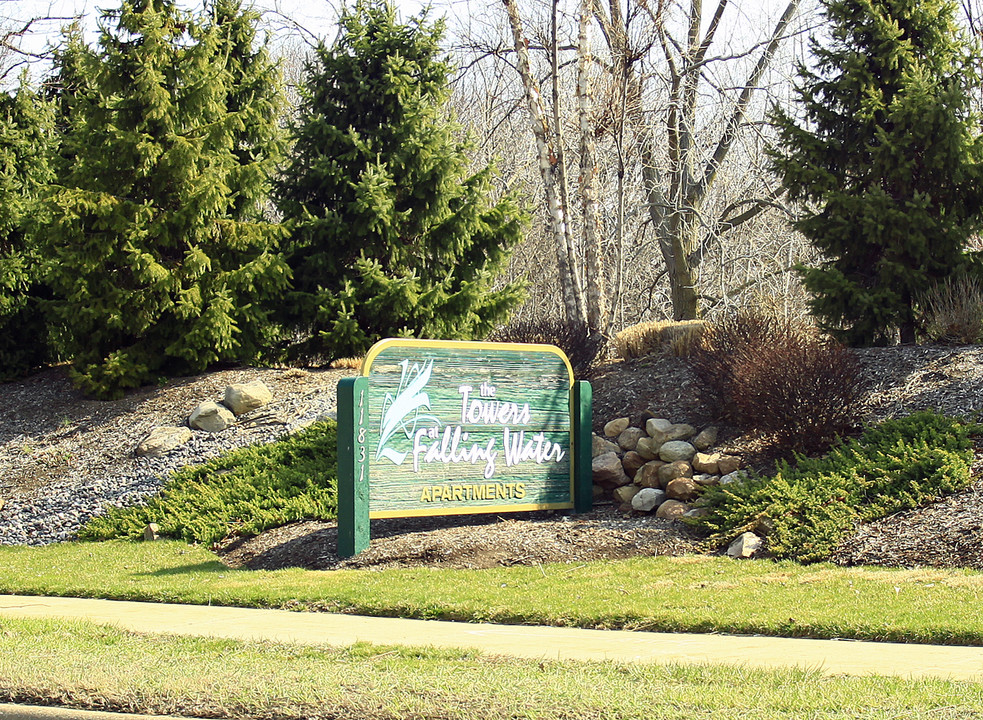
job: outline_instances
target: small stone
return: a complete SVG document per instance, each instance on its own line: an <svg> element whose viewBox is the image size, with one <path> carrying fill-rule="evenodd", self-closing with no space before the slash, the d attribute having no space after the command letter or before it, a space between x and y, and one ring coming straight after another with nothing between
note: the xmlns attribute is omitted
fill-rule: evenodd
<svg viewBox="0 0 983 720"><path fill-rule="evenodd" d="M705 508L694 508L683 514L683 517L691 519L699 519L710 515L710 511Z"/></svg>
<svg viewBox="0 0 983 720"><path fill-rule="evenodd" d="M722 455L718 460L718 472L722 475L727 475L740 469L741 463L740 458L733 456Z"/></svg>
<svg viewBox="0 0 983 720"><path fill-rule="evenodd" d="M631 503L633 498L641 489L633 485L626 485L615 489L613 494L618 503L627 504Z"/></svg>
<svg viewBox="0 0 983 720"><path fill-rule="evenodd" d="M674 520L680 517L690 510L689 506L684 503L677 500L667 499L659 506L656 515L658 518Z"/></svg>
<svg viewBox="0 0 983 720"><path fill-rule="evenodd" d="M720 477L719 484L722 485L727 485L735 482L739 482L747 477L747 473L743 471L735 471Z"/></svg>
<svg viewBox="0 0 983 720"><path fill-rule="evenodd" d="M659 478L659 469L666 464L658 460L648 462L641 467L634 477L635 484L645 488L661 488L662 484Z"/></svg>
<svg viewBox="0 0 983 720"><path fill-rule="evenodd" d="M699 485L705 487L719 485L720 481L720 477L716 475L698 474L693 476L693 481Z"/></svg>
<svg viewBox="0 0 983 720"><path fill-rule="evenodd" d="M619 436L630 424L628 417L622 417L608 422L604 427L604 435L609 438L613 438Z"/></svg>
<svg viewBox="0 0 983 720"><path fill-rule="evenodd" d="M762 515L756 522L754 528L755 533L761 536L766 536L775 530L775 524L774 520L766 515Z"/></svg>
<svg viewBox="0 0 983 720"><path fill-rule="evenodd" d="M631 503L634 510L645 512L649 512L660 506L666 500L666 494L661 490L649 488L643 488L632 498Z"/></svg>
<svg viewBox="0 0 983 720"><path fill-rule="evenodd" d="M728 556L736 558L748 558L755 554L762 546L763 540L752 532L745 532L730 544L726 552Z"/></svg>
<svg viewBox="0 0 983 720"><path fill-rule="evenodd" d="M184 444L192 438L193 432L187 427L156 427L137 446L134 452L138 457L159 457Z"/></svg>
<svg viewBox="0 0 983 720"><path fill-rule="evenodd" d="M160 537L158 524L154 523L150 523L145 528L143 532L143 537L145 541L154 541L159 539Z"/></svg>
<svg viewBox="0 0 983 720"><path fill-rule="evenodd" d="M647 436L639 439L634 450L647 460L654 460L658 458L658 451L662 444L657 444L655 440Z"/></svg>
<svg viewBox="0 0 983 720"><path fill-rule="evenodd" d="M619 434L617 441L620 448L627 451L634 450L638 441L646 434L641 428L628 427Z"/></svg>
<svg viewBox="0 0 983 720"><path fill-rule="evenodd" d="M617 453L619 450L619 446L594 434L592 434L592 458L611 452Z"/></svg>
<svg viewBox="0 0 983 720"><path fill-rule="evenodd" d="M698 452L693 456L692 465L695 472L700 473L715 475L719 473L718 463L721 456L718 452L710 454Z"/></svg>
<svg viewBox="0 0 983 720"><path fill-rule="evenodd" d="M616 487L629 484L631 481L625 473L622 464L621 460L616 453L610 452L593 459L592 466L593 482L598 484Z"/></svg>
<svg viewBox="0 0 983 720"><path fill-rule="evenodd" d="M247 383L233 384L226 387L223 404L231 410L237 416L264 406L273 401L272 395L266 384L259 380Z"/></svg>
<svg viewBox="0 0 983 720"><path fill-rule="evenodd" d="M669 482L666 487L666 493L669 498L685 502L690 502L700 495L700 487L690 479L680 477Z"/></svg>
<svg viewBox="0 0 983 720"><path fill-rule="evenodd" d="M218 432L226 429L235 422L235 417L231 411L222 405L210 401L201 404L194 410L189 418L189 424L192 429L199 429L208 432Z"/></svg>
<svg viewBox="0 0 983 720"><path fill-rule="evenodd" d="M659 458L665 462L669 463L681 460L686 461L690 460L695 454L696 450L690 443L679 440L666 442L662 445L659 451Z"/></svg>
<svg viewBox="0 0 983 720"><path fill-rule="evenodd" d="M641 455L634 451L628 451L622 459L622 464L626 474L631 478L635 477L638 470L647 462Z"/></svg>
<svg viewBox="0 0 983 720"><path fill-rule="evenodd" d="M717 442L719 433L719 429L715 426L709 426L696 435L691 442L699 451L704 451L714 446Z"/></svg>
<svg viewBox="0 0 983 720"><path fill-rule="evenodd" d="M669 483L678 478L691 478L693 475L693 470L689 463L685 461L678 461L666 464L659 468L658 475L661 487L666 488Z"/></svg>

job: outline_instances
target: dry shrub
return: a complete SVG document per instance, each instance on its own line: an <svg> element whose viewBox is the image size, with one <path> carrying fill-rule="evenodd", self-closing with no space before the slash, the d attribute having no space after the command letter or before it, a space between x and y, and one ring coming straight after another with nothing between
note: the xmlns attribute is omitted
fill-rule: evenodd
<svg viewBox="0 0 983 720"><path fill-rule="evenodd" d="M809 452L824 449L838 436L852 429L860 416L863 394L859 363L849 349L803 322L741 311L709 326L699 347L688 361L699 381L702 397L717 413L745 429L771 434L775 439L797 450Z"/></svg>
<svg viewBox="0 0 983 720"><path fill-rule="evenodd" d="M922 324L925 334L931 341L948 344L976 344L983 341L983 288L976 278L961 276L948 279L932 288L922 299Z"/></svg>
<svg viewBox="0 0 983 720"><path fill-rule="evenodd" d="M653 354L666 354L678 357L686 357L698 346L704 327L703 321L655 321L636 324L626 328L616 335L613 342L620 357L626 360L638 358Z"/></svg>
<svg viewBox="0 0 983 720"><path fill-rule="evenodd" d="M347 357L333 360L328 366L332 369L343 369L360 370L364 359L363 357Z"/></svg>
<svg viewBox="0 0 983 720"><path fill-rule="evenodd" d="M579 379L587 377L592 369L603 359L607 346L607 339L599 333L591 332L586 325L568 322L561 320L551 319L534 321L516 321L500 328L490 335L488 340L498 342L552 344L563 350L571 364L575 377Z"/></svg>

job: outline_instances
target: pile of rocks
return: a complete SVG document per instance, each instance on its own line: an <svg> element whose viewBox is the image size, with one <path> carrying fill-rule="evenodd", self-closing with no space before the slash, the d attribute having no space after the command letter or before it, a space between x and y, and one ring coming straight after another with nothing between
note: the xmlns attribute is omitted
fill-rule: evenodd
<svg viewBox="0 0 983 720"><path fill-rule="evenodd" d="M134 452L138 457L159 457L187 443L193 436L193 430L208 432L221 432L236 423L238 417L265 406L272 402L273 396L263 381L257 380L249 383L227 385L222 403L207 401L200 404L193 410L188 418L188 426L156 427L138 444Z"/></svg>
<svg viewBox="0 0 983 720"><path fill-rule="evenodd" d="M689 424L672 422L661 418L647 418L644 428L632 427L627 417L609 421L604 428L605 437L593 436L593 476L595 500L609 495L627 512L653 513L660 518L697 517L706 512L694 504L706 486L736 482L743 476L740 457L712 451L717 442L718 428L711 426L698 430Z"/></svg>

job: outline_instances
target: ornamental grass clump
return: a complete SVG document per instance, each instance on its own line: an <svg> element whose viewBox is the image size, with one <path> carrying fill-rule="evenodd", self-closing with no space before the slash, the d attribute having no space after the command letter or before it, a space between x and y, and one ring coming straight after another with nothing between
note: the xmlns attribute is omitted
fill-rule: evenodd
<svg viewBox="0 0 983 720"><path fill-rule="evenodd" d="M209 545L232 535L251 536L270 528L301 519L334 520L337 516L337 426L332 420L313 425L301 432L271 444L250 446L230 452L199 466L185 468L175 473L161 492L143 505L111 509L104 515L94 518L79 531L79 540L106 540L116 538L141 538L148 523L157 523L161 535Z"/></svg>
<svg viewBox="0 0 983 720"><path fill-rule="evenodd" d="M627 327L615 336L613 343L619 356L626 360L634 359L655 354L668 355L676 357L686 357L699 345L704 327L704 321L656 321L640 323Z"/></svg>
<svg viewBox="0 0 983 720"><path fill-rule="evenodd" d="M974 442L983 431L982 425L925 411L900 419L890 420L866 431L861 437L843 442L822 458L809 458L798 454L793 462L780 462L774 476L752 475L739 481L707 489L700 502L708 514L693 523L709 531L711 544L723 544L750 530L767 536L769 550L777 557L807 562L825 561L857 522L869 522L899 511L917 507L966 487L971 481L970 468L974 458Z"/></svg>
<svg viewBox="0 0 983 720"><path fill-rule="evenodd" d="M976 344L983 340L983 287L978 279L967 276L957 276L936 285L922 297L920 305L921 315L920 319L924 334L933 342L948 344Z"/></svg>

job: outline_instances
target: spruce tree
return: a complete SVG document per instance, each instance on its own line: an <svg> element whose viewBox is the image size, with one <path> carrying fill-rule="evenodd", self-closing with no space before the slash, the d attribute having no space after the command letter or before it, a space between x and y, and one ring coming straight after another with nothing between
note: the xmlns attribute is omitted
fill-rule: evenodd
<svg viewBox="0 0 983 720"><path fill-rule="evenodd" d="M0 94L0 380L6 380L40 366L48 360L48 334L42 305L47 293L43 280L42 255L37 246L32 229L36 224L39 195L51 179L49 156L54 143L53 108L23 81L14 94Z"/></svg>
<svg viewBox="0 0 983 720"><path fill-rule="evenodd" d="M281 157L277 126L282 97L277 75L255 37L255 17L231 0L220 0L198 15L182 11L171 0L126 0L119 9L103 16L97 49L75 44L61 53L57 70L72 80L63 86L64 127L59 184L51 194L44 244L51 257L52 315L65 326L66 352L72 359L74 378L86 392L109 397L164 376L200 372L214 362L249 359L270 340L270 309L288 284L289 272L278 251L282 228L263 219L262 211L271 172Z"/></svg>
<svg viewBox="0 0 983 720"><path fill-rule="evenodd" d="M378 338L397 335L462 339L485 336L521 299L521 289L515 284L493 289L493 281L521 234L523 217L512 197L489 201L493 171L489 166L472 174L468 169L468 147L447 108L450 67L439 51L443 23L428 24L426 15L399 23L392 5L381 1L361 2L341 16L339 36L332 47L321 45L306 69L299 116L293 126L294 151L278 185L279 206L291 229L287 255L295 287L286 306L286 322L302 340L292 350L306 357L337 357L362 353Z"/></svg>
<svg viewBox="0 0 983 720"><path fill-rule="evenodd" d="M795 225L823 255L818 266L799 268L805 288L813 295L809 306L821 325L851 344L882 344L900 335L902 342L915 341L917 297L935 283L967 266L966 240L978 225L980 144L974 135L977 119L971 111L970 91L979 92L979 79L954 20L954 6L949 0L823 0L829 44L811 43L815 69L799 68L798 98L806 121L798 123L790 113L778 112L774 118L780 133L780 147L773 157L793 200L804 200L805 210Z"/></svg>

